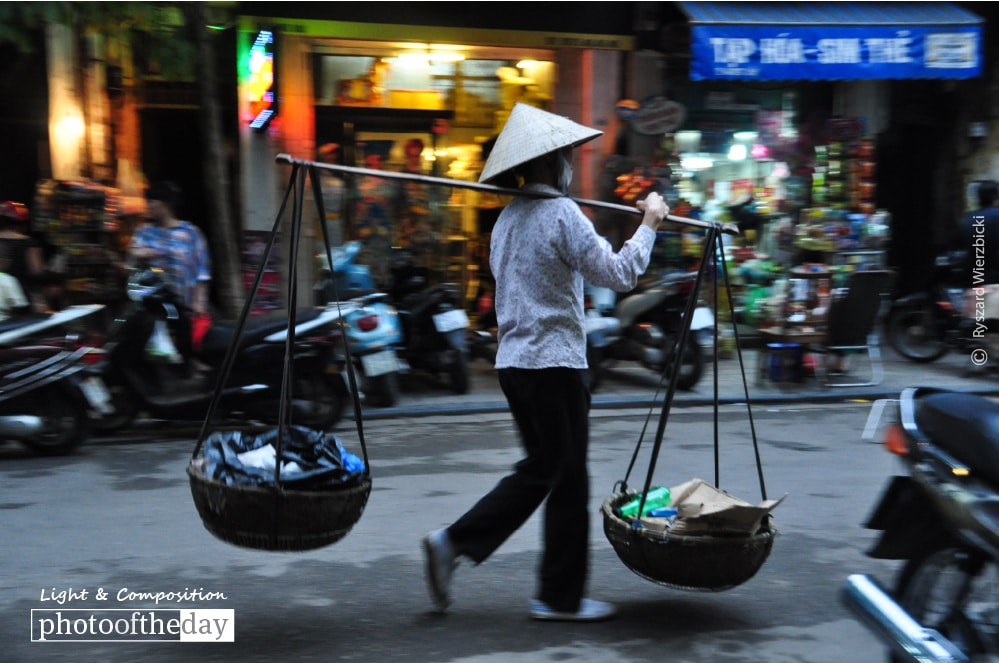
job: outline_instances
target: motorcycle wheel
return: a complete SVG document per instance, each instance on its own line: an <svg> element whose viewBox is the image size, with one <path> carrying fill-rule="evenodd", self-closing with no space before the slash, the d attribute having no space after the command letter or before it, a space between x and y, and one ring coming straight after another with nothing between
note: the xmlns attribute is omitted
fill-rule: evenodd
<svg viewBox="0 0 999 663"><path fill-rule="evenodd" d="M910 561L903 568L896 591L899 603L923 626L937 630L973 660L999 654L999 588L999 563L945 543Z"/></svg>
<svg viewBox="0 0 999 663"><path fill-rule="evenodd" d="M587 361L590 392L595 392L599 385L604 372L603 361L603 351L599 348L587 346Z"/></svg>
<svg viewBox="0 0 999 663"><path fill-rule="evenodd" d="M99 416L91 421L91 429L97 433L106 434L118 432L130 426L138 415L139 409L138 401L130 389L121 385L106 384L110 395L110 403L114 409L112 413Z"/></svg>
<svg viewBox="0 0 999 663"><path fill-rule="evenodd" d="M891 311L886 322L886 335L890 346L907 359L920 363L927 363L937 360L945 354L948 348L946 342L940 338L936 329L936 322L933 310L927 307L910 308Z"/></svg>
<svg viewBox="0 0 999 663"><path fill-rule="evenodd" d="M348 392L342 378L316 373L317 374L295 375L292 399L296 422L306 427L318 430L327 430L336 425L342 418L348 396Z"/></svg>
<svg viewBox="0 0 999 663"><path fill-rule="evenodd" d="M43 432L25 441L26 445L38 456L62 456L73 452L89 435L88 408L84 403L57 390L52 389L40 394L36 402L39 409L36 413L43 421Z"/></svg>
<svg viewBox="0 0 999 663"><path fill-rule="evenodd" d="M372 406L379 407L391 407L395 405L398 399L399 389L398 377L397 373L391 372L366 379L364 392L367 400Z"/></svg>
<svg viewBox="0 0 999 663"><path fill-rule="evenodd" d="M679 366L680 374L677 381L677 390L691 390L699 381L702 375L704 361L702 348L696 338L691 334L681 355ZM668 365L662 368L662 372L669 376L668 372L675 363L674 355L676 338L667 337L665 344L666 353L671 359Z"/></svg>
<svg viewBox="0 0 999 663"><path fill-rule="evenodd" d="M470 388L470 371L468 359L465 352L458 350L454 351L454 361L450 363L447 369L447 375L450 387L453 392L460 395L468 392Z"/></svg>

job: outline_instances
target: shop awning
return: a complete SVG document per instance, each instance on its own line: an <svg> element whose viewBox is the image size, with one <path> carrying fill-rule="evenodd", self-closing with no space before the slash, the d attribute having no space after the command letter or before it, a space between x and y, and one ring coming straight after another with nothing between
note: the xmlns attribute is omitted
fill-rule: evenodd
<svg viewBox="0 0 999 663"><path fill-rule="evenodd" d="M950 2L678 2L688 18L691 30L692 60L690 74L691 80L843 80L936 78L961 79L976 77L982 74L983 19Z"/></svg>

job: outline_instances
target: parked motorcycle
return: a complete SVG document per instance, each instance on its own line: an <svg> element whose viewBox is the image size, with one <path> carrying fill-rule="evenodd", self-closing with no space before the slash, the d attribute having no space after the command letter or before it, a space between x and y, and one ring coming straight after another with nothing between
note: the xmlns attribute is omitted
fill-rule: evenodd
<svg viewBox="0 0 999 663"><path fill-rule="evenodd" d="M498 326L496 315L494 298L491 292L486 292L479 297L476 306L474 326L466 330L466 343L470 360L481 359L494 366L498 347Z"/></svg>
<svg viewBox="0 0 999 663"><path fill-rule="evenodd" d="M403 331L397 310L391 305L389 293L376 292L374 282L367 267L353 262L362 247L356 240L339 247L331 247L333 274L329 269L329 262L325 252L316 256L321 276L314 288L315 301L318 307L335 310L337 302L351 301L358 305L345 312L343 327L347 332L350 352L360 370L361 378L360 390L364 393L365 401L373 406L390 407L397 403L399 392L398 374L409 367L398 355L403 342ZM340 344L336 344L339 362L345 361Z"/></svg>
<svg viewBox="0 0 999 663"><path fill-rule="evenodd" d="M30 316L26 319L5 321L0 327L0 439L17 441L26 445L37 455L50 456L70 454L88 438L90 412L106 411L108 396L101 383L87 378L84 372L93 348L79 343L79 335L71 330L59 337L49 337L50 330L59 326L75 324L102 309L102 305L74 306L50 315Z"/></svg>
<svg viewBox="0 0 999 663"><path fill-rule="evenodd" d="M609 362L616 360L635 361L659 374L664 374L675 362L675 346L681 332L686 301L691 294L697 274L693 272L681 272L656 277L621 297L609 289L587 285L587 309L586 320L587 354L592 390L596 389ZM709 308L698 307L691 322L691 332L680 357L677 388L687 390L695 387L703 372L703 349L700 337L714 326L714 317Z"/></svg>
<svg viewBox="0 0 999 663"><path fill-rule="evenodd" d="M934 362L951 350L968 353L984 344L987 339L975 337L976 322L966 315L964 309L968 275L965 264L966 254L960 250L942 253L936 258L932 284L929 289L900 297L892 302L885 320L885 333L890 346L909 360L922 363Z"/></svg>
<svg viewBox="0 0 999 663"><path fill-rule="evenodd" d="M883 532L867 555L877 559L904 560L893 590L885 590L871 574L855 573L846 580L841 594L844 601L891 649L892 661L999 661L999 403L972 394L928 388L908 388L901 393L899 401L877 401L870 415L865 436L876 430L885 410L894 415L883 436L886 448L900 457L904 473L891 478L864 527Z"/></svg>
<svg viewBox="0 0 999 663"><path fill-rule="evenodd" d="M157 320L176 318L179 301L154 269L149 269L136 273L128 282L129 310L116 322L103 348L105 358L91 373L102 380L110 394L111 411L93 422L96 429L106 433L126 428L141 411L157 419L189 421L204 418L222 374L224 360L235 338L235 327L214 322L204 333L194 357L209 368L202 376L186 377L176 364L165 363L150 355L148 348ZM282 318L249 322L243 330L229 376L225 378L216 413L221 418L276 422L279 416L280 396L284 374L288 320ZM336 311L309 308L296 313L294 358L291 389L291 419L297 424L318 429L330 429L341 417L349 394L343 376L334 374L332 358L334 353L329 334L341 315Z"/></svg>
<svg viewBox="0 0 999 663"><path fill-rule="evenodd" d="M445 378L451 390L458 394L467 393L470 387L469 353L466 338L470 325L469 318L462 305L460 286L454 283L429 284L429 270L415 266L407 250L400 249L395 252L392 271L393 279L390 296L398 312L403 331L403 342L399 352L409 366Z"/></svg>

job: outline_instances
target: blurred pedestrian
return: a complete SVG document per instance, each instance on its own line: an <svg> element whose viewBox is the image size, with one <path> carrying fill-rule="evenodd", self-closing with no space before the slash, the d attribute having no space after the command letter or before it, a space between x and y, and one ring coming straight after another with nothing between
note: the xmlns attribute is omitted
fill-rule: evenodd
<svg viewBox="0 0 999 663"><path fill-rule="evenodd" d="M407 250L414 266L428 270L432 269L433 249L436 244L432 224L432 208L437 206L434 198L437 194L437 187L432 187L418 181L412 180L402 182L402 192L401 216L398 225L396 245L403 247ZM425 146L420 138L412 138L405 143L404 150L405 159L402 172L415 175L423 175L423 153Z"/></svg>
<svg viewBox="0 0 999 663"><path fill-rule="evenodd" d="M193 357L191 326L192 316L208 315L208 290L211 279L211 263L207 242L201 230L190 222L178 219L176 214L181 202L181 191L174 183L165 181L152 184L146 192L147 212L150 222L142 224L132 236L128 249L129 264L133 267L147 265L161 270L167 285L179 298L182 304L178 319L173 324L176 345L188 368L199 368Z"/></svg>
<svg viewBox="0 0 999 663"><path fill-rule="evenodd" d="M392 244L395 224L400 216L401 201L400 188L397 183L387 178L372 176L363 176L358 179L354 196L355 205L352 216L352 236L363 244L356 261L368 267L377 287L384 290L390 288L391 282ZM365 167L371 170L382 170L393 145L392 140L370 140L360 143L364 153Z"/></svg>
<svg viewBox="0 0 999 663"><path fill-rule="evenodd" d="M0 202L0 241L6 248L8 262L7 273L17 279L23 291L27 296L33 309L43 313L48 308L42 290L44 276L46 271L42 245L27 232L30 218L30 211L24 204L12 201Z"/></svg>
<svg viewBox="0 0 999 663"><path fill-rule="evenodd" d="M19 280L9 273L10 263L10 247L4 243L0 243L0 322L12 317L31 312L31 305Z"/></svg>
<svg viewBox="0 0 999 663"><path fill-rule="evenodd" d="M614 617L613 605L584 597L588 575L590 518L587 455L589 437L588 418L591 399L587 369L583 297L584 281L619 291L631 290L648 265L657 229L669 209L659 194L653 193L637 205L644 213L643 221L619 251L615 252L567 193L572 175L572 149L603 133L525 104L515 105L480 175L480 182L509 181L511 174L523 182L520 189L529 195L515 197L502 211L492 232L490 264L497 283L495 301L499 343L495 366L526 454L496 486L450 526L430 533L423 540L427 577L432 600L438 611L448 607L450 578L461 556L477 564L484 561L546 501L543 523L543 549L536 594L530 605L530 617L541 620L596 621Z"/></svg>
<svg viewBox="0 0 999 663"><path fill-rule="evenodd" d="M344 237L343 220L342 216L346 188L342 177L334 171L326 170L320 170L320 183L326 222L326 228L331 246L343 245ZM321 145L317 151L317 162L331 164L341 164L342 154L341 145L331 142Z"/></svg>

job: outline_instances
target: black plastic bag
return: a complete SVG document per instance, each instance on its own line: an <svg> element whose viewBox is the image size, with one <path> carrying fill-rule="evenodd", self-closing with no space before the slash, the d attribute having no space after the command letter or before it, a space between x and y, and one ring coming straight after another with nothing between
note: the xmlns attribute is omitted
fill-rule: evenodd
<svg viewBox="0 0 999 663"><path fill-rule="evenodd" d="M240 431L220 431L210 434L204 443L205 475L229 485L274 485L274 463L281 462L279 481L282 487L304 490L317 490L341 488L357 483L366 471L363 460L345 449L341 441L334 435L297 426L286 427L280 446L280 460L277 456L279 430L275 429L258 435L246 434Z"/></svg>

